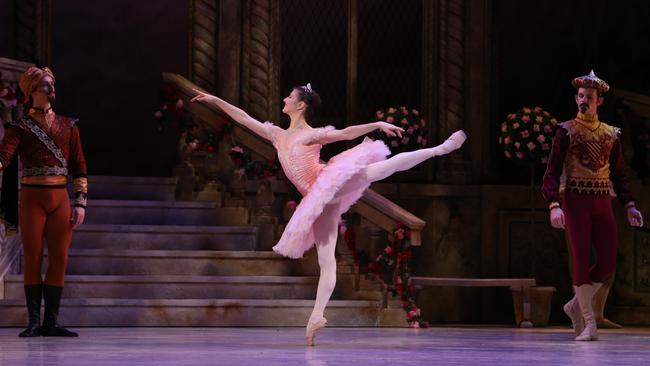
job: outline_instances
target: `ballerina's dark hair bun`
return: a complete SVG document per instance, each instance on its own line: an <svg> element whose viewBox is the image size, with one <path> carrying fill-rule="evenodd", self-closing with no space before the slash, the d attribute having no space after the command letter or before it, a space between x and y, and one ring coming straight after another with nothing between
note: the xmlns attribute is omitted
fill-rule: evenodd
<svg viewBox="0 0 650 366"><path fill-rule="evenodd" d="M309 83L304 86L298 86L294 87L294 90L298 91L299 100L304 102L307 106L305 113L305 118L307 122L310 122L312 118L316 111L320 108L321 104L321 99L320 95L311 88L311 84Z"/></svg>

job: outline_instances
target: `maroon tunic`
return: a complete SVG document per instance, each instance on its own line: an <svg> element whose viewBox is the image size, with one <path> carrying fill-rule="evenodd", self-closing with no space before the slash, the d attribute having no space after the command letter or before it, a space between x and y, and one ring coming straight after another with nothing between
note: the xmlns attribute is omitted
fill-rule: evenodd
<svg viewBox="0 0 650 366"><path fill-rule="evenodd" d="M87 176L86 163L80 141L79 131L76 125L77 119L57 115L50 130L43 129L60 150L68 165L65 174L61 174L64 170L63 164L26 125L24 120L13 121L6 130L4 138L0 146L0 162L3 168L9 164L14 153L18 151L23 168L23 175L71 175L75 178ZM38 172L42 174L34 174Z"/></svg>

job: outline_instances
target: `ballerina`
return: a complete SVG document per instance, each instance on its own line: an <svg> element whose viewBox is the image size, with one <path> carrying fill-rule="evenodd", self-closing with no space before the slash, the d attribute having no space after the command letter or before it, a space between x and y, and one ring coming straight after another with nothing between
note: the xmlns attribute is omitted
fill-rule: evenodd
<svg viewBox="0 0 650 366"><path fill-rule="evenodd" d="M320 162L320 151L323 145L342 140L352 140L378 129L390 136L400 136L404 129L385 122L376 122L352 126L339 130L331 126L313 129L309 124L316 110L321 104L320 95L308 85L294 88L284 100L283 112L290 117L290 127L285 130L271 123L257 121L242 110L215 96L193 89L197 94L191 101L199 101L216 105L238 123L271 142L278 152L278 158L286 176L304 197L286 226L281 238L273 248L275 252L291 258L300 258L312 245L316 247L320 272L315 305L306 327L306 344L313 347L316 332L325 326L324 310L333 292L336 282L336 268L335 249L340 218L361 196L371 183L386 178L396 172L407 170L432 157L447 154L461 147L466 138L463 131L456 131L442 144L435 147L402 153L387 159L391 152L382 141L374 141L367 138L360 144L335 156L326 163Z"/></svg>

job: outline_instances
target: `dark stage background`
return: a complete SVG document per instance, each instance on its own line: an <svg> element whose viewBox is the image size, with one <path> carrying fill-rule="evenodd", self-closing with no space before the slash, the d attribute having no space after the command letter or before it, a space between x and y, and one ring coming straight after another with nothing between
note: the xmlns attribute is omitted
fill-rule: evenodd
<svg viewBox="0 0 650 366"><path fill-rule="evenodd" d="M121 0L102 2L69 0L52 2L51 64L57 76L59 112L79 117L91 174L134 175L170 175L175 162L175 136L173 131L157 134L152 114L156 110L161 71L169 71L187 75L189 70L189 1L167 0L144 2ZM650 2L591 0L562 1L501 0L491 2L493 29L491 112L484 120L465 122L469 124L487 123L493 126L490 136L471 136L489 145L494 166L500 172L483 183L524 183L528 181L526 169L516 169L502 157L497 143L498 125L507 114L523 106L541 106L560 120L570 118L575 112L570 78L587 73L592 68L615 88L650 94L650 55L646 42L650 37ZM369 120L374 110L385 107L390 103L402 103L418 107L421 99L421 1L359 1L359 34L357 120ZM281 95L285 95L291 86L309 81L323 94L324 107L318 121L343 127L347 124L346 79L348 27L347 1L306 1L282 0L280 4L281 30ZM15 0L0 0L0 56L13 57ZM615 102L608 99L600 112L603 120L616 124Z"/></svg>

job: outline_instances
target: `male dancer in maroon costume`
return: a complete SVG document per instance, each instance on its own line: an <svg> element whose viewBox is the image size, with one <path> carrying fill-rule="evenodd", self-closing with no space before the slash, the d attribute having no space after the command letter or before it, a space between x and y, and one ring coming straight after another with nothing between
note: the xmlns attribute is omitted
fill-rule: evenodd
<svg viewBox="0 0 650 366"><path fill-rule="evenodd" d="M55 100L54 76L48 68L31 67L22 76L19 85L24 94L31 98L31 107L27 116L10 124L0 145L0 170L8 165L14 153L18 152L23 168L22 172L19 217L20 231L23 242L24 264L24 284L29 321L27 329L20 333L19 337L55 336L76 337L77 334L59 326L57 320L72 233L72 229L83 222L87 196L86 162L81 147L77 120L55 114L51 107ZM44 236L47 240L49 262L45 279L40 278L44 244ZM72 210L66 188L69 174L73 174L75 197ZM44 297L44 314L42 327L40 323L40 305Z"/></svg>
<svg viewBox="0 0 650 366"><path fill-rule="evenodd" d="M597 329L593 306L593 298L603 283L611 279L615 271L618 233L612 210L610 191L612 187L626 209L629 223L633 226L643 226L642 214L636 209L628 184L618 128L610 126L598 120L597 109L604 101L602 94L609 90L609 85L592 72L588 75L575 78L571 84L578 90L575 99L579 111L576 117L559 125L556 132L544 179L542 191L549 204L551 225L556 228L566 228L572 259L572 273L575 295L563 308L571 320L579 342L597 340ZM595 264L589 265L592 245L596 255ZM564 185L564 196L560 196L560 185Z"/></svg>

